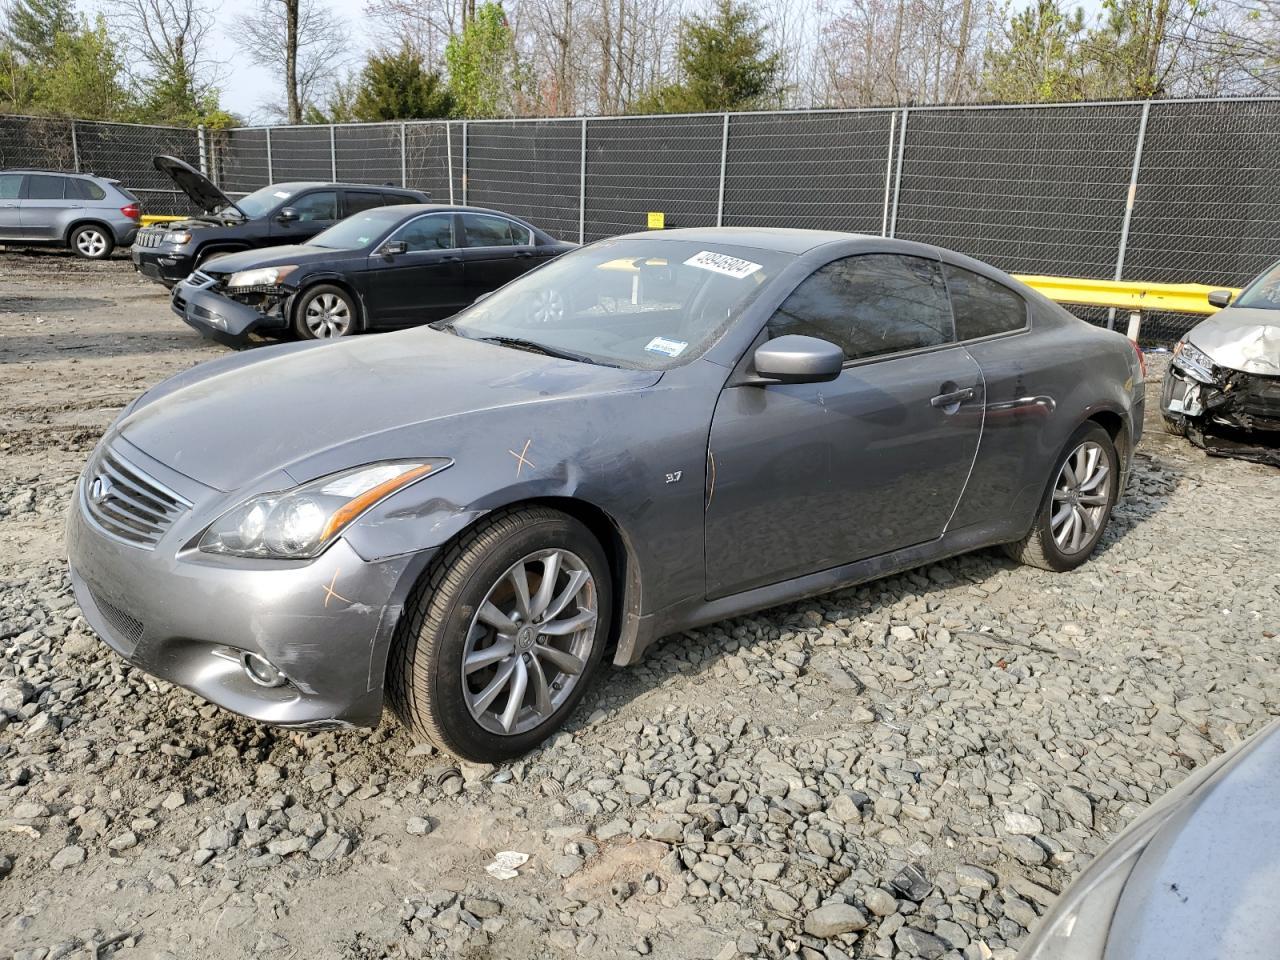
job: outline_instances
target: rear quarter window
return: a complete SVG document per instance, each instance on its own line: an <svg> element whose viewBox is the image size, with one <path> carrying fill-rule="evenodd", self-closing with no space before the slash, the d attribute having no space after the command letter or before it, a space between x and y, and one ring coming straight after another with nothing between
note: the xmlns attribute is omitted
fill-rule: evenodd
<svg viewBox="0 0 1280 960"><path fill-rule="evenodd" d="M1022 330L1027 324L1027 303L1021 296L1001 283L967 270L948 264L944 267L955 320L957 339L963 341Z"/></svg>
<svg viewBox="0 0 1280 960"><path fill-rule="evenodd" d="M68 179L67 196L96 201L104 200L106 192L97 184L87 180L79 179Z"/></svg>

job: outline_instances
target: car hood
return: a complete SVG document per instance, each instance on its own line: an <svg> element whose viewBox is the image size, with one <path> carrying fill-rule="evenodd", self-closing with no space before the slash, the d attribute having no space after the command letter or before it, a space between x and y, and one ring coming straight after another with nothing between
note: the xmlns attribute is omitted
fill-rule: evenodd
<svg viewBox="0 0 1280 960"><path fill-rule="evenodd" d="M273 247L266 249L249 250L221 255L201 267L201 271L211 276L225 275L244 270L277 266L298 264L316 261L329 261L348 258L354 252L304 244Z"/></svg>
<svg viewBox="0 0 1280 960"><path fill-rule="evenodd" d="M371 449L370 439L416 426L449 423L450 443L469 433L465 419L470 415L497 414L510 421L523 408L556 400L584 402L601 395L642 388L660 380L661 373L613 368L553 358L422 328L328 343L296 344L257 350L194 368L154 388L117 425L118 433L143 452L196 481L224 491L236 490L250 481L303 462L334 464L337 460L319 455L360 441L363 450ZM399 450L396 456L449 455L450 451ZM294 479L301 482L312 478L295 472Z"/></svg>
<svg viewBox="0 0 1280 960"><path fill-rule="evenodd" d="M1105 960L1165 957L1229 957L1235 960L1261 960L1275 956L1275 943L1280 940L1280 913L1274 909L1275 894L1280 880L1280 774L1280 724L1270 725L1190 796L1148 842L1124 887L1112 920Z"/></svg>
<svg viewBox="0 0 1280 960"><path fill-rule="evenodd" d="M209 178L178 158L161 154L153 158L153 165L159 171L168 175L175 183L202 211L211 212L226 206L236 206Z"/></svg>
<svg viewBox="0 0 1280 960"><path fill-rule="evenodd" d="M1188 339L1221 366L1249 373L1280 377L1280 310L1237 307L1228 307L1199 324L1188 334Z"/></svg>

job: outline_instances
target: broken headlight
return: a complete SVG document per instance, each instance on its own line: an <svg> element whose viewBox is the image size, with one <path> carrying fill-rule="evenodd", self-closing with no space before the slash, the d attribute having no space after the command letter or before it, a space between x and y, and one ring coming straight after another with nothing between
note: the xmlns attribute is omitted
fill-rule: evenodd
<svg viewBox="0 0 1280 960"><path fill-rule="evenodd" d="M291 490L252 497L221 516L206 530L199 543L200 551L237 556L280 559L310 559L324 551L349 524L385 497L430 474L447 468L453 462L445 458L427 458L415 460L382 462L351 469L303 484Z"/></svg>
<svg viewBox="0 0 1280 960"><path fill-rule="evenodd" d="M1216 383L1215 365L1212 359L1205 353L1188 340L1184 339L1174 348L1174 357L1180 367L1197 379L1210 384Z"/></svg>
<svg viewBox="0 0 1280 960"><path fill-rule="evenodd" d="M286 265L274 267L258 268L233 273L227 280L227 288L231 290L240 290L258 288L271 288L277 286L291 273L297 269L297 265Z"/></svg>

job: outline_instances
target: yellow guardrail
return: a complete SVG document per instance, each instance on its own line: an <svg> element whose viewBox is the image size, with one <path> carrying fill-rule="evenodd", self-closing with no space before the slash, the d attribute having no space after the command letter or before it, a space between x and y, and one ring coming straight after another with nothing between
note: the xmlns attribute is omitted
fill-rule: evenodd
<svg viewBox="0 0 1280 960"><path fill-rule="evenodd" d="M1118 309L1133 312L1165 311L1203 315L1215 313L1219 308L1208 303L1207 296L1212 290L1231 289L1233 301L1239 294L1239 289L1187 283L1178 284L1096 280L1035 275L1014 275L1018 279L1057 303Z"/></svg>
<svg viewBox="0 0 1280 960"><path fill-rule="evenodd" d="M142 226L151 226L160 223L180 221L187 218L183 216L171 215L144 215L140 218Z"/></svg>

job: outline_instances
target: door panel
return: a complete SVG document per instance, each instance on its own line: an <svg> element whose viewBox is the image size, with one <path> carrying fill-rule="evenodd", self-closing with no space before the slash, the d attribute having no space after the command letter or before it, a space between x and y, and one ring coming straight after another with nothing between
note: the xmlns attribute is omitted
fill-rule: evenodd
<svg viewBox="0 0 1280 960"><path fill-rule="evenodd" d="M58 175L28 174L26 180L26 187L21 205L20 222L23 236L31 239L50 240L59 239L69 211L83 206L83 200L65 197L66 178Z"/></svg>
<svg viewBox="0 0 1280 960"><path fill-rule="evenodd" d="M0 174L0 238L18 238L22 236L22 229L20 212L23 174Z"/></svg>
<svg viewBox="0 0 1280 960"><path fill-rule="evenodd" d="M454 235L454 215L437 213L415 217L397 229L382 243L403 242L407 252L391 255L376 253L369 257L366 301L372 323L385 326L403 326L424 323L450 316L467 303L463 260Z"/></svg>
<svg viewBox="0 0 1280 960"><path fill-rule="evenodd" d="M485 214L465 213L460 216L462 230L468 302L505 284L526 272L540 262L530 230L504 217Z"/></svg>
<svg viewBox="0 0 1280 960"><path fill-rule="evenodd" d="M714 416L710 439L710 500L706 515L706 560L709 597L715 598L933 540L944 532L963 490L979 444L983 415L983 384L979 367L961 347L951 347L846 367L838 379L830 383L732 387L724 391Z"/></svg>

